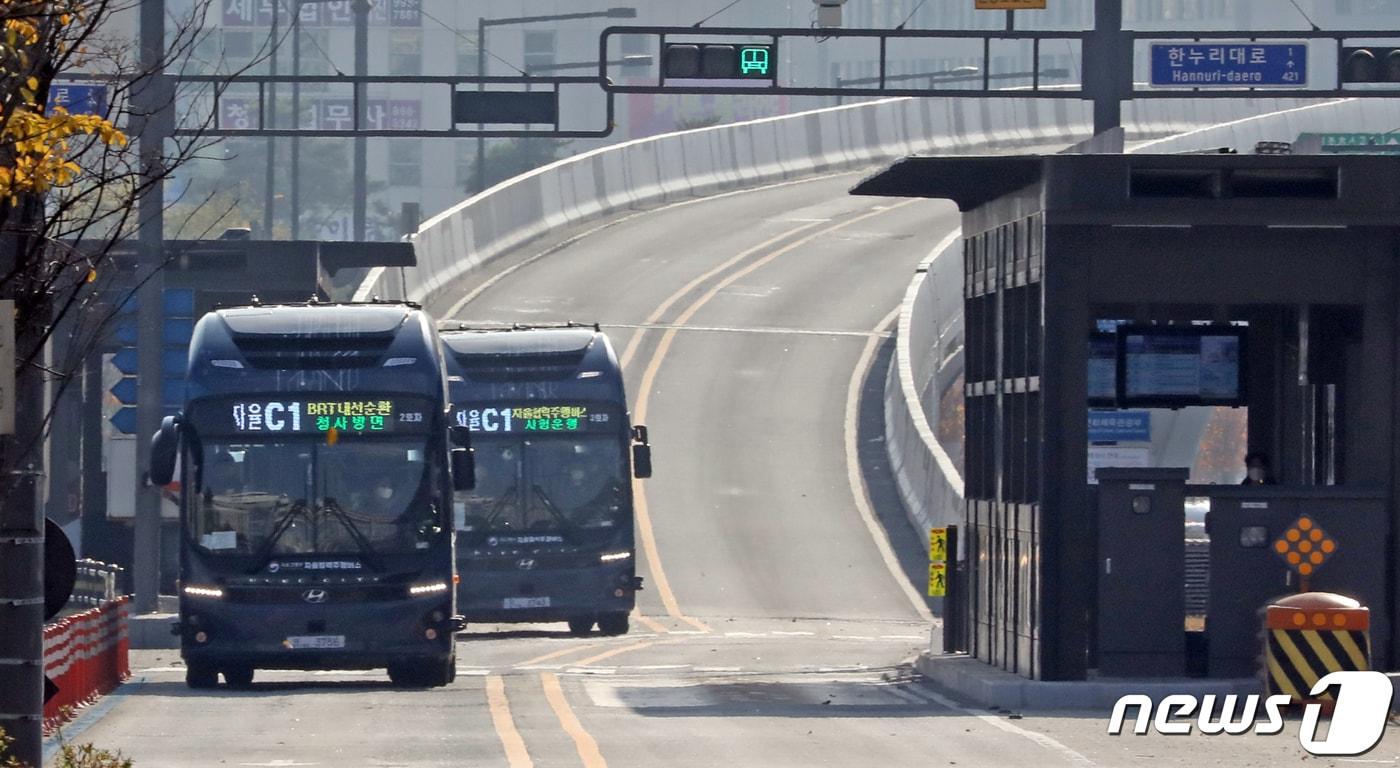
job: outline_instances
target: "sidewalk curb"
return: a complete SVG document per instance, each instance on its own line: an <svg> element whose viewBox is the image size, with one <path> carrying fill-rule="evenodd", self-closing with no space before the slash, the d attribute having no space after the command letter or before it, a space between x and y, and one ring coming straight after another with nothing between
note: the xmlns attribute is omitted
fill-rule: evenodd
<svg viewBox="0 0 1400 768"><path fill-rule="evenodd" d="M1080 681L1045 681L1031 680L996 668L962 654L936 655L925 652L915 662L916 669L932 684L969 703L989 708L1015 711L1030 710L1098 710L1107 715L1120 697L1130 694L1144 694L1156 701L1171 694L1218 695L1263 693L1261 683L1255 678L1218 679L1200 678L1121 678Z"/></svg>

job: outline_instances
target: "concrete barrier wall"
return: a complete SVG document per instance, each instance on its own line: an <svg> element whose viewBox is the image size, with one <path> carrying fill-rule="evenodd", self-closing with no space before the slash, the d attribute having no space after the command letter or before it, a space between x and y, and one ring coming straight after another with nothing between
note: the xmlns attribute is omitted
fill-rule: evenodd
<svg viewBox="0 0 1400 768"><path fill-rule="evenodd" d="M1233 147L1243 153L1251 152L1257 141L1294 141L1301 133L1342 132L1390 132L1400 127L1400 103L1393 99L1350 99L1298 106L1289 109L1251 116L1196 129L1143 144L1132 150L1138 153L1175 153L1218 147Z"/></svg>
<svg viewBox="0 0 1400 768"><path fill-rule="evenodd" d="M358 301L372 297L408 299L431 305L450 284L490 261L554 230L624 210L650 206L690 197L837 170L862 167L913 153L972 151L981 148L1076 142L1090 134L1089 105L1078 100L966 100L901 98L872 101L766 119L674 133L614 145L573 156L503 182L427 220L412 237L419 266L373 270L354 294ZM1240 108L1217 102L1186 106L1190 102L1152 101L1130 104L1125 115L1131 137L1156 136L1214 122Z"/></svg>
<svg viewBox="0 0 1400 768"><path fill-rule="evenodd" d="M885 395L887 451L911 522L919 530L963 521L963 479L930 426L938 423L941 396L962 371L962 266L960 233L938 246L911 281L900 315L896 352L891 362ZM1131 112L1130 138L1169 132L1174 135L1145 142L1131 150L1138 153L1175 153L1229 146L1248 153L1257 141L1292 141L1303 132L1386 132L1400 126L1400 104L1390 100L1341 100L1307 104L1273 101L1249 105L1249 115L1240 117L1240 104L1216 100L1164 112L1151 107Z"/></svg>

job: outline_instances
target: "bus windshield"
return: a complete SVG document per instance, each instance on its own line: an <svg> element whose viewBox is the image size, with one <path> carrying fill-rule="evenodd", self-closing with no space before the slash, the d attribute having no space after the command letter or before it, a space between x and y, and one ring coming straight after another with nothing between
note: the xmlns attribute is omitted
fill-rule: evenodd
<svg viewBox="0 0 1400 768"><path fill-rule="evenodd" d="M376 554L427 549L442 529L432 500L425 437L346 439L331 445L323 441L285 439L261 441L241 438L202 440L202 454L190 499L190 533L195 543L213 554Z"/></svg>
<svg viewBox="0 0 1400 768"><path fill-rule="evenodd" d="M523 439L479 437L475 440L477 488L460 496L465 506L462 530L469 534L548 532L567 534L579 530L605 530L622 526L628 518L624 457L621 442L614 436L573 436Z"/></svg>

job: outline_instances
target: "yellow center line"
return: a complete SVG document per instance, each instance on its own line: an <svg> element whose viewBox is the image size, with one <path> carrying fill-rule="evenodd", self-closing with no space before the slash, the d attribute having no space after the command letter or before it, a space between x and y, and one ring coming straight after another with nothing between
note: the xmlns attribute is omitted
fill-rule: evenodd
<svg viewBox="0 0 1400 768"><path fill-rule="evenodd" d="M596 740L584 729L564 695L557 676L552 673L541 673L540 680L547 700L564 730L573 740L585 768L606 768L607 764L600 752Z"/></svg>
<svg viewBox="0 0 1400 768"><path fill-rule="evenodd" d="M524 666L529 666L547 661L570 654L596 649L607 643L588 643L590 644L575 645L544 654L519 663L513 666L519 667Z"/></svg>
<svg viewBox="0 0 1400 768"><path fill-rule="evenodd" d="M809 234L778 249L732 273L717 283L692 303L674 321L674 326L683 326L706 304L725 288L768 263L821 237L851 225L915 202L909 200L861 214ZM635 514L644 549L660 599L671 617L689 624L704 632L712 631L706 623L682 614L660 562L659 552L650 518L644 486L634 481L634 502ZM642 376L633 413L633 423L645 423L651 393L662 362L678 332L678 327L671 327L665 331ZM748 256L815 224L791 230L744 252L741 256ZM634 351L642 332L637 331L627 352ZM736 262L740 256L705 274L710 275ZM678 291L682 295L689 291L695 281ZM662 305L667 308L678 297L674 295ZM654 313L651 323L659 313Z"/></svg>
<svg viewBox="0 0 1400 768"><path fill-rule="evenodd" d="M634 606L632 613L632 617L652 631L661 634L668 634L669 630L665 626L641 613L639 608Z"/></svg>
<svg viewBox="0 0 1400 768"><path fill-rule="evenodd" d="M783 240L815 226L820 222L810 222L788 230L741 252L690 281L665 299L645 320L643 324L652 324L658 322L661 318L673 305L696 287L741 261L756 253L760 252ZM621 356L619 364L624 368L628 365L641 341L645 331L641 329L633 335Z"/></svg>
<svg viewBox="0 0 1400 768"><path fill-rule="evenodd" d="M648 647L654 645L657 641L642 641L633 644L614 649L571 663L571 666L587 666L615 656Z"/></svg>
<svg viewBox="0 0 1400 768"><path fill-rule="evenodd" d="M486 678L486 690L488 706L495 729L504 749L510 768L533 768L533 763L511 715L503 678L497 675L491 675Z"/></svg>

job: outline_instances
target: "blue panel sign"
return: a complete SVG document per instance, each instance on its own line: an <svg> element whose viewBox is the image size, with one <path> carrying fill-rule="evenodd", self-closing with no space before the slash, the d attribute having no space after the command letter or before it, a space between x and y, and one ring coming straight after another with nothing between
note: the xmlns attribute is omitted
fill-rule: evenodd
<svg viewBox="0 0 1400 768"><path fill-rule="evenodd" d="M71 114L84 114L106 116L108 109L108 88L105 84L82 83L64 83L56 82L50 85L46 111L51 112L55 106L62 106Z"/></svg>
<svg viewBox="0 0 1400 768"><path fill-rule="evenodd" d="M1213 88L1243 88L1254 87L1301 88L1307 86L1307 45L1303 43L1204 43L1174 42L1151 44L1151 85L1155 87Z"/></svg>
<svg viewBox="0 0 1400 768"><path fill-rule="evenodd" d="M116 430L124 434L133 434L136 432L137 410L135 406L126 406L119 409L109 417L109 420Z"/></svg>
<svg viewBox="0 0 1400 768"><path fill-rule="evenodd" d="M1088 417L1088 439L1091 443L1114 442L1151 442L1151 412L1140 410L1128 411L1116 410L1096 411L1090 410Z"/></svg>

